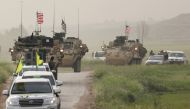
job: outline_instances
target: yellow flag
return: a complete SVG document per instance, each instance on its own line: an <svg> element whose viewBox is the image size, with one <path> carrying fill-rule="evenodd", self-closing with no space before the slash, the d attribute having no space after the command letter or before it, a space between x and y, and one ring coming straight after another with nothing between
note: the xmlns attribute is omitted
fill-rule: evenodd
<svg viewBox="0 0 190 109"><path fill-rule="evenodd" d="M36 51L36 64L38 65L42 65L43 64L43 60L41 60L39 55Z"/></svg>
<svg viewBox="0 0 190 109"><path fill-rule="evenodd" d="M22 71L23 67L23 62L21 58L19 62L19 63L16 69L16 73L18 74Z"/></svg>

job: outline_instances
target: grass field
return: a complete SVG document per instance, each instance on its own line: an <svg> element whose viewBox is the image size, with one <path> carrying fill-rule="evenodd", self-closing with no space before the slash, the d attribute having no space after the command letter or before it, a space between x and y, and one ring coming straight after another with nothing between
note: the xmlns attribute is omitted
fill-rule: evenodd
<svg viewBox="0 0 190 109"><path fill-rule="evenodd" d="M83 65L87 66L90 68L94 69L94 87L96 98L96 103L97 109L190 109L190 65L175 65L153 66L136 65L132 66L114 66L106 65L102 62L98 61L91 61L87 62L83 62Z"/></svg>

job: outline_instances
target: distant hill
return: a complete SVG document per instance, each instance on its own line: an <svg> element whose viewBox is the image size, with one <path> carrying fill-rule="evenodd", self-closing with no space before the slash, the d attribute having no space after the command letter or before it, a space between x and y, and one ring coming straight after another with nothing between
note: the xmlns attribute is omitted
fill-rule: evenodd
<svg viewBox="0 0 190 109"><path fill-rule="evenodd" d="M188 40L190 40L190 13L188 14L182 14L170 19L162 21L152 25L150 25L149 33L148 38L161 39L174 41L179 40L183 41Z"/></svg>

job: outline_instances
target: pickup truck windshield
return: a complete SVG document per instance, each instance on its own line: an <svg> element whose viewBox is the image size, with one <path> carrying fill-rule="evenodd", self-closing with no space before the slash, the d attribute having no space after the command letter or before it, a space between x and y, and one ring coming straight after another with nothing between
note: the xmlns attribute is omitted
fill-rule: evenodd
<svg viewBox="0 0 190 109"><path fill-rule="evenodd" d="M105 52L96 52L95 55L95 57L104 57L105 56Z"/></svg>
<svg viewBox="0 0 190 109"><path fill-rule="evenodd" d="M19 83L14 83L11 93L12 94L23 94L38 93L52 93L52 90L50 84L47 82L23 82Z"/></svg>
<svg viewBox="0 0 190 109"><path fill-rule="evenodd" d="M38 68L34 67L32 68L23 68L23 72L28 71L46 71L46 68Z"/></svg>
<svg viewBox="0 0 190 109"><path fill-rule="evenodd" d="M163 60L165 58L162 56L150 56L148 60Z"/></svg>
<svg viewBox="0 0 190 109"><path fill-rule="evenodd" d="M173 57L184 57L184 54L182 53L172 53L168 56Z"/></svg>

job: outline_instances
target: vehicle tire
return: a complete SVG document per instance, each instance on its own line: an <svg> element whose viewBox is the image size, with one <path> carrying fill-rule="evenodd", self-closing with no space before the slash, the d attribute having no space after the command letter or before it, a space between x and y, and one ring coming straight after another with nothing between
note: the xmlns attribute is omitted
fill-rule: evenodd
<svg viewBox="0 0 190 109"><path fill-rule="evenodd" d="M74 65L74 72L81 72L81 59L77 59L77 60Z"/></svg>
<svg viewBox="0 0 190 109"><path fill-rule="evenodd" d="M59 100L58 104L57 109L61 109L61 100L59 96L58 95L58 100L59 98L58 102Z"/></svg>
<svg viewBox="0 0 190 109"><path fill-rule="evenodd" d="M58 107L58 109L61 109L61 102Z"/></svg>
<svg viewBox="0 0 190 109"><path fill-rule="evenodd" d="M134 65L132 64L136 65L134 64L138 65L142 63L142 59L137 59L133 58L129 63L129 65Z"/></svg>

